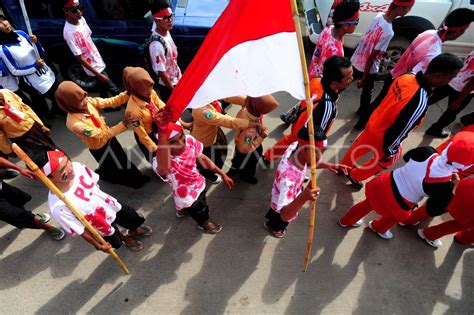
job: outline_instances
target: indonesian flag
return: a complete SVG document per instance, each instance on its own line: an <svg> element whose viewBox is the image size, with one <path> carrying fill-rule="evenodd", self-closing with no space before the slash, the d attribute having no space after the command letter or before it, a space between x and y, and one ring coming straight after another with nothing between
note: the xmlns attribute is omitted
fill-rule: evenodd
<svg viewBox="0 0 474 315"><path fill-rule="evenodd" d="M231 0L229 4L208 34L201 47L176 87L167 103L173 113L173 119L177 119L186 108L198 108L223 98L240 95L246 95L257 97L280 91L285 91L289 93L295 98L301 100L305 98L303 78L296 33L291 10L290 0Z"/></svg>

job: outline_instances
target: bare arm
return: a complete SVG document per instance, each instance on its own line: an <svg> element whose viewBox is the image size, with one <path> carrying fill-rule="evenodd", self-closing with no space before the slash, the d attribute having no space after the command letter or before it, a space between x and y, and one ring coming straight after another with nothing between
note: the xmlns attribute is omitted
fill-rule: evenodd
<svg viewBox="0 0 474 315"><path fill-rule="evenodd" d="M100 250L107 253L112 247L111 246L108 242L104 245L100 244L93 236L91 233L86 230L81 236L97 250Z"/></svg>

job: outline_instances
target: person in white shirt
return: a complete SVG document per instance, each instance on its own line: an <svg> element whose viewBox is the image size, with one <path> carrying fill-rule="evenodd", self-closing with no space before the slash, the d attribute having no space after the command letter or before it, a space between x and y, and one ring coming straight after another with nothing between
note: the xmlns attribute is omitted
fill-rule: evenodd
<svg viewBox="0 0 474 315"><path fill-rule="evenodd" d="M99 84L100 97L105 98L109 97L109 93L113 96L118 95L121 91L105 72L106 66L96 46L90 37L92 33L85 19L82 15L82 8L79 3L79 0L67 0L63 6L66 20L63 31L63 37L74 56L82 66L87 75L96 78ZM116 110L120 110L119 106Z"/></svg>
<svg viewBox="0 0 474 315"><path fill-rule="evenodd" d="M166 103L174 88L181 78L182 74L177 62L178 51L169 31L173 28L173 21L174 15L167 1L165 0L159 0L154 3L152 7L152 11L154 23L153 22L151 41L148 48L150 61L153 71L158 76L158 89L160 93L160 98Z"/></svg>
<svg viewBox="0 0 474 315"><path fill-rule="evenodd" d="M450 135L449 131L443 129L455 120L457 115L470 103L474 90L474 50L469 54L464 61L464 65L458 74L449 84L434 90L428 101L428 105L431 105L447 97L448 97L448 107L438 120L431 127L426 130L426 134L434 137L445 138ZM465 126L474 123L474 113L470 113L461 117L461 121Z"/></svg>
<svg viewBox="0 0 474 315"><path fill-rule="evenodd" d="M362 89L360 100L360 105L357 114L362 117L360 121L364 121L368 118L366 113L370 113L369 108L375 81L380 65L381 59L394 35L392 23L395 18L404 16L410 11L416 0L393 0L386 13L379 13L372 21L368 29L363 36L351 58L354 70L354 76L358 78L357 87ZM359 129L358 124L354 128Z"/></svg>

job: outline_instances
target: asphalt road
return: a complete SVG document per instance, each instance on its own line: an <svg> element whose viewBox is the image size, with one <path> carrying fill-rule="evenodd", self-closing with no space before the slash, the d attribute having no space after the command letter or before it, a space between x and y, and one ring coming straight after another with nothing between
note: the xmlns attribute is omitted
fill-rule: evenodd
<svg viewBox="0 0 474 315"><path fill-rule="evenodd" d="M225 227L220 235L212 236L199 232L191 218L176 219L169 187L158 179L138 153L132 134L129 130L118 137L123 146L135 152L133 159L152 181L139 191L103 182L102 189L140 210L154 229L154 235L144 240L145 249L137 254L123 248L118 251L130 270L130 275L124 275L111 257L95 250L80 238L67 237L63 242L53 242L46 233L35 230L19 230L0 222L0 312L13 314L28 313L131 313L140 314L163 313L198 314L245 313L334 314L345 313L366 314L387 313L392 314L473 313L474 274L472 270L474 263L474 248L454 243L452 237L443 238L444 245L436 251L419 239L413 227L393 227L393 240L382 240L367 228L367 222L357 229L342 229L336 223L349 207L363 198L363 191L355 191L343 178L318 170L318 184L322 190L317 206L316 228L312 257L307 273L301 271L305 251L309 214L308 207L302 209L296 222L291 223L284 239L272 238L263 228L264 216L269 206L269 197L275 171L258 169L259 184L254 186L239 181L232 192L223 185L209 186L208 201L213 218ZM338 161L357 134L353 129L359 93L354 84L340 97L338 117L328 138L332 146L325 154L324 160ZM96 168L95 161L78 138L65 129L63 117L53 123L53 139L75 160ZM447 104L443 101L431 107L423 126L412 133L404 144L406 149L429 144L437 145L441 141L423 136L425 129L438 117ZM36 212L47 211L47 190L41 183L19 178L11 182L34 196L28 207ZM279 111L288 108L296 102L284 93L276 93L281 107L264 119L272 131L264 144L265 148L278 140L285 131L278 117ZM105 114L111 125L121 119L122 112ZM450 129L459 130L461 126L456 122ZM233 131L226 130L229 139L233 139ZM233 106L229 113L235 114L238 106Z"/></svg>

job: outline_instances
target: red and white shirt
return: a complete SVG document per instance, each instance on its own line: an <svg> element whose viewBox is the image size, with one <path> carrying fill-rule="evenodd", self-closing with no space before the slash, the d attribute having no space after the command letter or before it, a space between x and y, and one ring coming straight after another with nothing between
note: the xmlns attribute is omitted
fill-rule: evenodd
<svg viewBox="0 0 474 315"><path fill-rule="evenodd" d="M86 166L76 162L72 163L75 175L73 185L64 195L84 216L89 223L103 236L109 236L115 234L115 229L111 226L116 217L116 213L121 210L122 206L115 198L103 192L98 185L99 175L92 171ZM71 235L82 235L85 230L84 226L74 215L69 209L64 202L51 192L49 192L48 201L52 216L61 227Z"/></svg>
<svg viewBox="0 0 474 315"><path fill-rule="evenodd" d="M358 44L356 49L351 59L354 68L363 73L367 62L373 50L377 50L381 52L379 54L375 59L373 64L369 72L371 74L378 73L381 59L382 56L386 50L390 41L394 35L392 24L386 21L384 17L384 13L378 13L371 23L368 29Z"/></svg>
<svg viewBox="0 0 474 315"><path fill-rule="evenodd" d="M194 203L205 188L205 179L199 172L197 168L197 158L202 154L203 148L203 144L192 136L186 134L186 149L180 156L171 156L171 160L169 172L166 178L161 177L157 172L158 164L156 157L154 157L152 165L156 174L171 186L176 209L179 210L190 207Z"/></svg>
<svg viewBox="0 0 474 315"><path fill-rule="evenodd" d="M474 50L469 54L464 61L464 65L457 75L449 84L452 88L458 92L461 92L465 86L465 85L469 83L470 81L474 76ZM474 91L470 92L474 94Z"/></svg>
<svg viewBox="0 0 474 315"><path fill-rule="evenodd" d="M428 30L418 35L403 54L398 61L394 68L391 72L392 78L396 78L399 76L408 72L412 72L416 73L419 71L425 71L432 59L442 53L441 47L442 41L436 30Z"/></svg>
<svg viewBox="0 0 474 315"><path fill-rule="evenodd" d="M177 62L177 58L178 54L177 47L174 42L169 32L163 37L154 30L152 35L157 35L162 37L166 45L167 50L167 54L165 56L165 50L162 44L158 41L153 41L149 46L150 59L152 64L152 67L155 73L162 72L166 72L171 81L172 85L175 86L181 78L182 74ZM159 84L165 85L163 81L159 77Z"/></svg>
<svg viewBox="0 0 474 315"><path fill-rule="evenodd" d="M334 55L340 56L344 56L343 41L336 40L332 35L332 29L335 27L331 25L325 28L321 33L318 39L311 61L310 65L309 72L310 79L321 76L323 72L323 66L325 61Z"/></svg>
<svg viewBox="0 0 474 315"><path fill-rule="evenodd" d="M271 200L271 208L276 212L280 213L281 209L294 201L297 196L301 193L305 177L307 165L306 164L302 167L295 165L289 161L289 158L298 146L298 142L294 142L286 150L278 166L272 189ZM290 221L290 222L296 219L297 213Z"/></svg>
<svg viewBox="0 0 474 315"><path fill-rule="evenodd" d="M100 73L106 68L106 66L96 46L90 37L92 33L84 17L79 20L78 25L74 25L66 21L63 31L63 35L64 39L69 47L74 56L82 55L85 60L96 70ZM94 74L85 68L83 67L84 71L90 76L94 76Z"/></svg>

